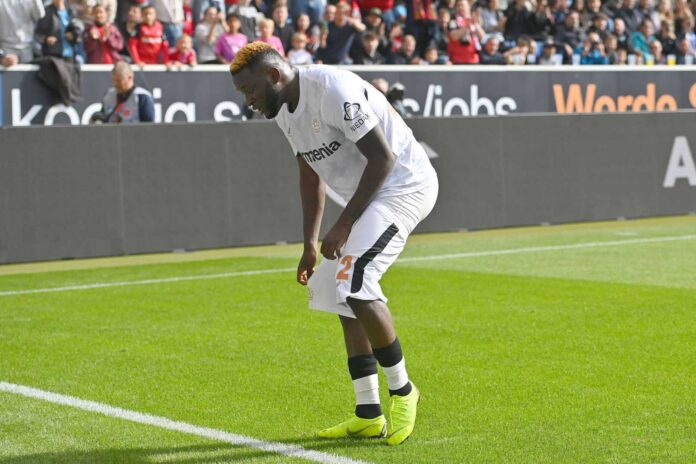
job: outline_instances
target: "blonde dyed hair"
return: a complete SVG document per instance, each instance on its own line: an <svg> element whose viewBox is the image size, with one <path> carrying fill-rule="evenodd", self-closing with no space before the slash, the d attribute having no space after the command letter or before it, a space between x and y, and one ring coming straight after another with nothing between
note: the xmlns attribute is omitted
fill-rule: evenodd
<svg viewBox="0 0 696 464"><path fill-rule="evenodd" d="M230 65L230 70L233 75L237 74L242 70L262 57L278 53L273 46L267 43L258 41L247 44L238 51Z"/></svg>

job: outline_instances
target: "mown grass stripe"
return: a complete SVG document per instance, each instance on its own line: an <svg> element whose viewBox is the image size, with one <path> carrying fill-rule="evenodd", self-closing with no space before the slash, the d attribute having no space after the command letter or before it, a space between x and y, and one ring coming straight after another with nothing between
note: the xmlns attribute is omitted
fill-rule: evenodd
<svg viewBox="0 0 696 464"><path fill-rule="evenodd" d="M327 464L366 464L365 462L327 453L306 449L300 446L276 442L259 440L255 438L206 427L199 426L162 417L120 408L105 404L42 390L27 386L0 381L0 391L87 411L101 414L105 416L197 436L238 446L243 446L260 450L265 452Z"/></svg>
<svg viewBox="0 0 696 464"><path fill-rule="evenodd" d="M696 234L688 235L670 236L646 238L582 243L533 247L529 247L448 254L400 258L396 263L408 263L424 261L445 260L504 255L568 250L643 244L689 240L696 240ZM268 269L185 276L178 276L166 278L128 281L107 282L90 284L8 291L0 292L0 297L33 294L75 291L125 286L146 285L210 279L216 279L289 272L294 272L296 268L278 268L274 269Z"/></svg>

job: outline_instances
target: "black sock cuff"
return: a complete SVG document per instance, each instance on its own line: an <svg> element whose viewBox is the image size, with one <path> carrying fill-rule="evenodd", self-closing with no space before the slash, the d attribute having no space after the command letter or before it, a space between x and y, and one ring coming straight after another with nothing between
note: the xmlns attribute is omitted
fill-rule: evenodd
<svg viewBox="0 0 696 464"><path fill-rule="evenodd" d="M360 355L348 358L348 367L352 380L354 380L369 376L377 373L377 360L374 355Z"/></svg>
<svg viewBox="0 0 696 464"><path fill-rule="evenodd" d="M393 343L383 348L373 349L374 356L382 367L391 367L399 363L403 359L403 355L400 343L398 338L396 338Z"/></svg>

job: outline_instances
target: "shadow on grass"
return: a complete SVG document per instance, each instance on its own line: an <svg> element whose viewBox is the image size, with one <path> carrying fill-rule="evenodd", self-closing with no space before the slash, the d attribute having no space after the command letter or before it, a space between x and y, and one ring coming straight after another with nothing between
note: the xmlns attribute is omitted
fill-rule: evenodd
<svg viewBox="0 0 696 464"><path fill-rule="evenodd" d="M38 453L9 457L0 457L0 464L55 464L64 463L68 464L104 463L108 464L117 463L158 463L195 464L233 462L243 462L268 458L270 462L286 462L291 457L272 452L247 447L221 443L219 444L182 446L178 447L126 448L83 450ZM300 438L294 437L277 440L277 442L289 445L296 445L308 450L321 451L325 449L370 447L384 445L383 440L328 440L311 437ZM333 454L330 449L327 453ZM300 458L295 461L300 463Z"/></svg>

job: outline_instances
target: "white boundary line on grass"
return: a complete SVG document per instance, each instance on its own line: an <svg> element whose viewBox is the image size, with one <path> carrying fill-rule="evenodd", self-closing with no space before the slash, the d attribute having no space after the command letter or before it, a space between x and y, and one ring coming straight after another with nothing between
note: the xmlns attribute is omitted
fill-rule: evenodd
<svg viewBox="0 0 696 464"><path fill-rule="evenodd" d="M265 441L216 429L199 426L166 418L124 409L100 403L20 385L0 381L0 391L19 395L30 398L71 407L78 409L128 421L138 423L227 443L261 450L265 452L327 464L366 464L365 462L327 453L311 450L295 445L276 442Z"/></svg>
<svg viewBox="0 0 696 464"><path fill-rule="evenodd" d="M690 235L670 236L608 241L579 243L573 244L518 248L426 256L400 258L397 263L405 263L425 261L441 260L504 255L593 248L677 241L696 239L696 234ZM294 272L296 268L278 268L276 269L254 270L203 275L181 276L166 278L130 281L109 282L59 287L8 291L0 291L0 297L31 294L87 290L91 289L166 283L245 276L290 272Z"/></svg>

